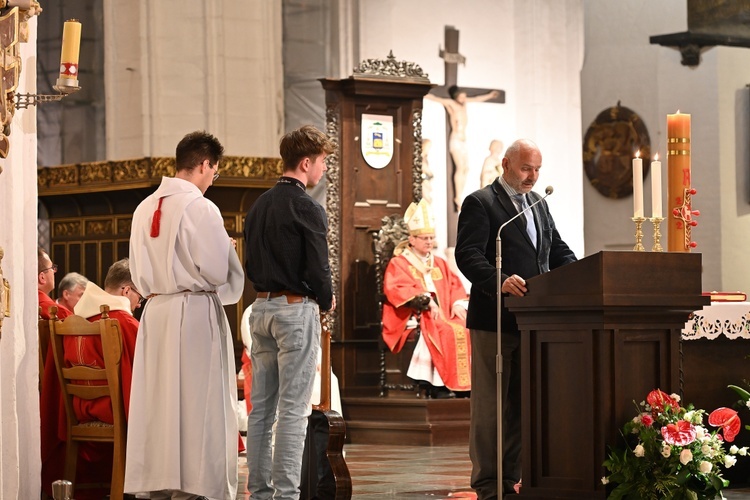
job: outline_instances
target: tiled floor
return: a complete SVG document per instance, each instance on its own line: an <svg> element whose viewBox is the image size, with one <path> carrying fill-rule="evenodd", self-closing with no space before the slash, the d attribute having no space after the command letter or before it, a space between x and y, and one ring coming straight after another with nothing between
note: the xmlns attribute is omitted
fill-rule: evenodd
<svg viewBox="0 0 750 500"><path fill-rule="evenodd" d="M346 455L346 462L351 474L353 487L353 498L359 500L383 500L387 499L416 500L477 499L469 486L471 466L467 446L426 447L420 446L398 446L347 444L344 448ZM238 499L245 500L251 498L246 491L247 465L243 455L240 460ZM750 500L750 488L738 490L724 490L724 497L728 500Z"/></svg>
<svg viewBox="0 0 750 500"><path fill-rule="evenodd" d="M353 487L353 498L360 500L381 500L390 499L411 500L423 499L438 500L460 498L477 498L469 487L471 467L466 446L425 447L421 446L396 446L348 444L344 447L346 462L351 474ZM243 500L251 498L246 491L247 467L245 459L241 457L240 462L239 493L238 498Z"/></svg>

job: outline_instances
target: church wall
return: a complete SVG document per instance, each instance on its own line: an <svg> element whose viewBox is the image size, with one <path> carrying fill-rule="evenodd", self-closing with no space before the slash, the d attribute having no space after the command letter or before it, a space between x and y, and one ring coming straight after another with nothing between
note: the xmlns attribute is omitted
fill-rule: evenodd
<svg viewBox="0 0 750 500"><path fill-rule="evenodd" d="M491 140L499 139L507 146L518 137L525 136L538 142L543 152L545 165L535 190L542 192L548 184L558 188L549 201L561 233L579 256L583 256L582 203L580 193L580 100L577 94L581 63L582 3L578 0L565 1L479 0L459 5L449 0L363 2L360 6L360 57L382 59L392 50L396 58L418 63L436 85L444 83L444 63L437 51L444 46L444 26L449 25L459 29L459 52L466 57L466 64L458 67L458 86L505 90L506 104L468 103L467 139L470 168L463 196L479 188L479 175ZM435 177L432 184L433 206L438 218L438 244L444 249L447 236L445 214L448 206L445 195L448 176L445 165L446 149L445 111L439 103L425 100L422 125L424 137L434 141L428 160ZM574 48L557 48L570 42Z"/></svg>
<svg viewBox="0 0 750 500"><path fill-rule="evenodd" d="M105 34L108 50L105 55L107 101L108 159L115 160L148 156L170 156L184 133L203 128L213 133L223 142L227 154L238 156L277 156L277 140L283 131L283 86L281 66L281 0L268 1L264 0L200 2L130 0L126 2L108 2L105 12Z"/></svg>
<svg viewBox="0 0 750 500"><path fill-rule="evenodd" d="M37 319L38 315L36 288L32 278L37 275L36 240L36 167L37 151L36 128L36 108L32 107L26 110L17 110L13 119L8 158L0 161L3 170L0 176L0 244L5 254L0 265L11 286L11 315L3 320L0 342L0 498L15 499L39 498L41 463L39 453L40 441L39 420ZM18 92L33 94L36 90L36 17L29 21L30 32L29 42L20 44L22 67Z"/></svg>
<svg viewBox="0 0 750 500"><path fill-rule="evenodd" d="M649 44L649 36L680 32L687 30L687 6L683 0L656 2L633 0L626 1L585 1L586 53L581 86L583 126L584 131L600 112L620 102L642 116L650 134L652 152L658 152L664 161L662 170L664 210L667 215L666 115L680 110L692 115L692 185L697 191L692 208L702 212L692 235L703 258L703 288L709 290L726 290L747 289L749 282L740 254L747 232L743 231L748 213L747 161L748 110L743 116L742 102L747 108L748 59L750 52L746 49L718 47L703 50L698 67L682 66L679 50ZM604 249L629 250L634 245L633 202L632 195L618 200L606 198L597 192L584 176L585 228L586 254ZM651 172L644 181L644 209L647 216L651 215ZM650 224L645 224L643 244L649 251L653 241ZM665 226L662 222L662 242L666 241Z"/></svg>
<svg viewBox="0 0 750 500"><path fill-rule="evenodd" d="M721 237L722 289L729 291L750 291L750 266L747 262L747 250L750 245L750 87L750 50L741 48L723 47L716 49L719 63L718 74L719 97L717 111L720 117L719 136L720 155L716 170L707 164L707 171L718 170L720 176L716 198L719 202L720 214L719 229Z"/></svg>
<svg viewBox="0 0 750 500"><path fill-rule="evenodd" d="M679 55L677 51L649 44L649 35L685 31L687 24L687 10L684 0L668 0L661 2L650 2L646 0L629 0L624 2L612 0L597 1L585 0L585 59L581 79L583 134L600 112L620 102L641 116L649 132L653 151L660 151L662 159L666 150L666 116L661 112L658 78L662 50L669 65L679 65ZM634 244L633 195L618 199L606 198L595 189L584 174L583 183L586 255L602 250L631 250ZM650 175L644 182L644 210L650 216ZM651 235L645 235L643 245L650 249L652 242ZM666 159L663 171L666 180Z"/></svg>

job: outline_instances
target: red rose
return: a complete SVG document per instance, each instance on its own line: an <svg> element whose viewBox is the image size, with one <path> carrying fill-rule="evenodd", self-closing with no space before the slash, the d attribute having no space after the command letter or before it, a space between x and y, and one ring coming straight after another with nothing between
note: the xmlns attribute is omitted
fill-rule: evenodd
<svg viewBox="0 0 750 500"><path fill-rule="evenodd" d="M654 421L653 417L650 415L646 413L645 413L641 415L641 422L644 426L649 427L651 427Z"/></svg>

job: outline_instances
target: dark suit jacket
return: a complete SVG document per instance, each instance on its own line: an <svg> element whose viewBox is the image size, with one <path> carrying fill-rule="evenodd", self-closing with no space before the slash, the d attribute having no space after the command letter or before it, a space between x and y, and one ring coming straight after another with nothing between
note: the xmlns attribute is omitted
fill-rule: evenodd
<svg viewBox="0 0 750 500"><path fill-rule="evenodd" d="M471 194L463 202L458 221L457 241L455 255L458 268L472 284L467 319L467 328L496 331L497 325L496 237L500 226L518 213L514 204L500 183L498 178L494 183ZM532 208L537 232L537 245L535 249L526 231L524 218L520 217L504 228L501 235L502 253L502 281L515 274L527 279L576 260L575 255L559 235L546 202L543 201ZM503 305L502 330L508 332L517 332L518 328L514 317ZM540 194L529 192L529 205L541 198Z"/></svg>

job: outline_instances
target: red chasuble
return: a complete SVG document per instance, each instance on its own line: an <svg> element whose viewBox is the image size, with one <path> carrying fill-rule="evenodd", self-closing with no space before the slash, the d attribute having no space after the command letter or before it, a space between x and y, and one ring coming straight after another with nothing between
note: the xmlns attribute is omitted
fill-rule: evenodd
<svg viewBox="0 0 750 500"><path fill-rule="evenodd" d="M387 300L383 306L383 339L394 354L400 352L407 338L412 331L405 327L414 310L404 305L416 296L429 293L440 307L440 313L437 319L432 318L429 310L422 312L420 321L421 331L430 352L434 365L447 388L456 391L471 391L471 352L469 331L465 325L465 321L452 315L452 307L455 301L468 298L459 278L450 270L446 261L439 257L430 257L426 265L407 248L401 254L393 257L390 261L384 277L384 289Z"/></svg>

